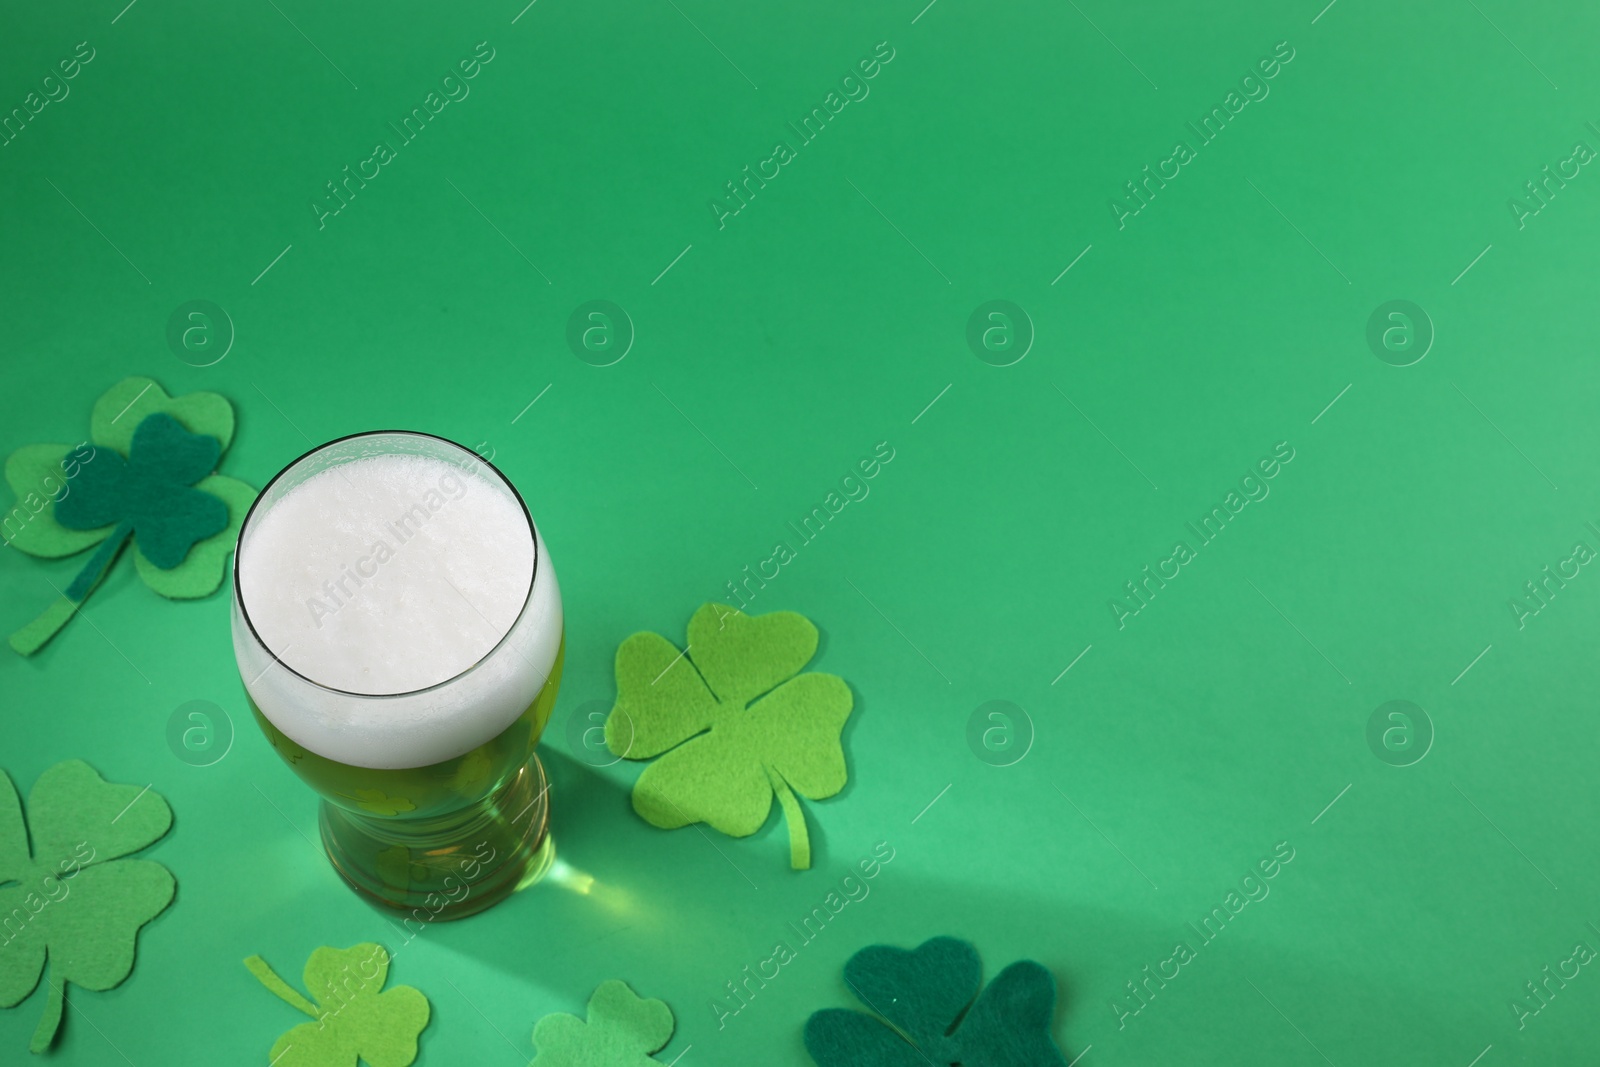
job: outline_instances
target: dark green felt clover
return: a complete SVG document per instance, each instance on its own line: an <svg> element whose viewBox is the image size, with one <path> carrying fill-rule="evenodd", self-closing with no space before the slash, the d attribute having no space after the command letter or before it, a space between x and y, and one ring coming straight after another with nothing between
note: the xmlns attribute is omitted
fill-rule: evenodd
<svg viewBox="0 0 1600 1067"><path fill-rule="evenodd" d="M840 734L854 702L848 684L832 674L798 672L811 660L818 646L818 630L808 619L789 611L751 617L728 605L709 603L700 607L689 622L687 647L681 652L663 636L648 632L633 634L620 645L614 662L619 696L604 729L610 751L634 760L662 756L642 772L632 792L633 807L649 823L667 829L702 821L731 836L750 836L766 822L775 793L787 820L793 869L810 867L810 844L804 816L795 793L817 801L837 794L848 781Z"/></svg>
<svg viewBox="0 0 1600 1067"><path fill-rule="evenodd" d="M587 1021L563 1012L546 1016L537 1023L532 1036L538 1052L529 1067L650 1067L659 1063L649 1055L665 1046L674 1031L674 1017L663 1001L640 998L623 981L612 979L599 985L587 1004Z"/></svg>
<svg viewBox="0 0 1600 1067"><path fill-rule="evenodd" d="M1034 961L1019 961L1005 968L986 988L981 988L981 963L972 944L950 937L936 937L911 951L876 944L857 952L845 966L845 980L860 1001L877 1015L842 1009L825 1009L810 1016L804 1031L805 1046L819 1067L925 1067L929 1064L960 1064L964 1067L1066 1067L1066 1060L1050 1035L1056 985L1050 972Z"/></svg>
<svg viewBox="0 0 1600 1067"><path fill-rule="evenodd" d="M113 524L114 529L66 591L69 597L81 601L127 538L135 536L142 552L156 566L167 571L181 563L194 543L222 531L228 525L228 509L221 499L190 487L213 471L221 450L216 438L189 433L171 416L159 412L147 416L134 432L127 460L113 452L82 468L73 491L56 503L55 520L68 529L86 531Z"/></svg>
<svg viewBox="0 0 1600 1067"><path fill-rule="evenodd" d="M26 818L10 777L0 772L0 942L0 1007L11 1008L30 996L46 973L47 993L42 1016L29 1045L35 1054L49 1048L60 1026L68 981L97 992L110 989L129 977L139 930L172 903L175 880L167 868L151 860L125 858L159 840L171 826L172 814L163 798L144 786L109 784L84 762L71 759L47 769L29 793Z"/></svg>
<svg viewBox="0 0 1600 1067"><path fill-rule="evenodd" d="M321 946L311 953L302 975L311 1000L280 978L259 955L245 959L246 968L271 992L312 1019L281 1034L269 1053L274 1067L357 1067L358 1062L377 1067L408 1067L418 1056L418 1038L430 1019L430 1004L420 991L407 985L384 989L391 957L377 943L363 943L344 950Z"/></svg>
<svg viewBox="0 0 1600 1067"><path fill-rule="evenodd" d="M40 617L11 636L10 643L19 654L30 655L57 633L104 576L125 545L133 543L136 568L146 584L163 596L179 599L202 597L217 589L255 491L244 483L213 472L234 431L233 410L225 399L213 393L195 393L172 399L150 378L128 378L97 400L91 419L91 441L74 448L56 445L26 446L9 456L4 472L18 503L0 519L0 538L35 557L58 558L99 546L62 594Z"/></svg>

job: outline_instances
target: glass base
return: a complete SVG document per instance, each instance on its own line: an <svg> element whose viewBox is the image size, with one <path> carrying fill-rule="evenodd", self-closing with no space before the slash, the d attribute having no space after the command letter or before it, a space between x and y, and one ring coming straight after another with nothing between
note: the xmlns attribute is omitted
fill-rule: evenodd
<svg viewBox="0 0 1600 1067"><path fill-rule="evenodd" d="M416 819L370 818L323 801L320 819L322 839L333 866L349 885L373 902L406 914L421 923L461 918L482 911L543 876L555 856L548 834L548 782L538 756L533 756L499 790L475 804L447 815Z"/></svg>

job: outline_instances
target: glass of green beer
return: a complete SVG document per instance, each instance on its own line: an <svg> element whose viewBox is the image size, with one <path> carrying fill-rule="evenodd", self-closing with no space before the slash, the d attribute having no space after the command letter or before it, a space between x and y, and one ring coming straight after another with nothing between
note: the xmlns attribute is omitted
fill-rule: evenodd
<svg viewBox="0 0 1600 1067"><path fill-rule="evenodd" d="M236 550L232 629L237 664L257 722L278 755L322 798L320 824L325 851L344 880L369 899L427 921L461 917L485 909L538 877L554 856L547 835L547 780L534 750L556 700L564 653L562 599L547 549L520 496L502 473L470 449L428 434L382 430L334 440L297 458L266 486L246 517Z"/></svg>

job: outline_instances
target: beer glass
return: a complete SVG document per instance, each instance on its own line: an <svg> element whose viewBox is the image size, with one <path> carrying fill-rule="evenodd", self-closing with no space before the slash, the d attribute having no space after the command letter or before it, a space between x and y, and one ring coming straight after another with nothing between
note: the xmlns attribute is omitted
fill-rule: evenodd
<svg viewBox="0 0 1600 1067"><path fill-rule="evenodd" d="M341 877L366 898L426 921L461 917L485 909L538 877L554 856L547 838L547 780L534 750L555 703L564 655L563 613L557 579L544 544L520 496L498 469L461 445L427 434L383 430L334 440L296 459L266 485L243 522L235 557L232 635L237 664L256 720L275 752L321 797L320 830L325 851ZM351 524L350 513L384 506L395 490L368 474L401 469L427 473L430 491L377 537L411 565L317 558L317 546ZM447 678L415 678L391 693L380 676L366 683L351 659L392 660L400 673L429 654L427 628L447 612L465 630L477 625L468 608L487 626L483 653ZM321 616L339 610L365 613L376 634L388 626L386 645L348 653L331 645L332 630ZM319 578L324 571L335 578L307 600L310 622L270 611L282 589ZM502 544L484 540L465 500L477 492L472 508L492 504L516 529ZM461 589L463 568L477 570L509 622L495 625ZM295 521L291 536L262 534L288 499L283 521ZM406 543L427 522L434 537ZM455 567L437 572L448 589L429 578L435 564ZM458 531L441 541L439 530Z"/></svg>

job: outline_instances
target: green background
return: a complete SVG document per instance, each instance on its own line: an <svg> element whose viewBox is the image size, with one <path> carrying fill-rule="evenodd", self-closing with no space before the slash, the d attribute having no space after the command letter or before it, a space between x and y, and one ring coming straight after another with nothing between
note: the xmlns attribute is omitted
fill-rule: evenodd
<svg viewBox="0 0 1600 1067"><path fill-rule="evenodd" d="M1506 201L1596 135L1595 16L1575 4L1462 3L1118 7L1094 2L810 4L765 11L709 0L474 5L112 2L13 12L0 42L0 109L10 110L84 39L96 56L0 155L4 351L0 449L82 439L93 399L131 373L232 399L240 428L221 470L258 486L310 444L362 429L409 427L488 447L528 500L560 573L567 613L567 676L545 745L560 857L594 889L548 881L469 921L430 928L398 954L389 980L422 988L434 1006L419 1063L525 1064L533 1022L616 976L674 1008L680 1064L806 1063L800 1028L814 1009L853 1005L839 970L857 948L955 933L977 943L989 977L1015 958L1039 959L1059 980L1055 1038L1082 1063L1571 1063L1599 1037L1600 977L1586 968L1520 1030L1509 1002L1582 941L1600 949L1594 727L1600 582L1587 568L1521 628L1508 601L1600 522L1594 321L1597 182L1586 167L1520 228ZM400 939L314 852L315 802L252 728L230 650L227 596L171 604L146 590L125 558L52 644L32 660L0 655L4 767L21 788L70 756L168 797L177 823L149 855L177 874L177 902L142 933L134 975L114 992L77 993L54 1058L63 1063L255 1063L298 1018L240 965L253 952L294 978L313 947ZM636 629L681 638L689 614L760 559L881 440L896 458L750 605L804 612L825 634L814 665L852 683L846 792L807 807L815 869L792 873L778 811L752 839L649 828L628 807L636 763L599 768L564 733L577 708L613 698L612 653ZM1120 630L1109 603L1282 440L1296 456L1216 541ZM896 858L751 1004L719 1030L710 1002L881 841ZM1107 204L1283 40L1295 59L1123 229ZM308 205L483 40L494 61L323 230ZM895 59L721 230L707 204L885 40ZM1295 860L1139 1014L1120 1021L1110 1004L1284 840ZM82 564L0 553L5 633L35 617ZM238 735L226 759L197 769L167 749L167 716L196 698L226 708ZM599 369L568 350L567 316L596 297L624 307L638 335L625 360ZM195 298L224 306L237 336L222 362L199 370L167 348L168 316ZM1438 334L1422 362L1395 368L1367 347L1367 316L1391 298L1422 306ZM1424 707L1438 735L1422 762L1394 768L1367 747L1367 718L1391 698ZM1021 362L995 368L967 348L967 317L991 298L1022 306L1037 336ZM966 743L973 709L999 698L1026 708L1035 736L1019 763L989 766ZM43 1006L42 992L0 1017L0 1050L17 1063Z"/></svg>

